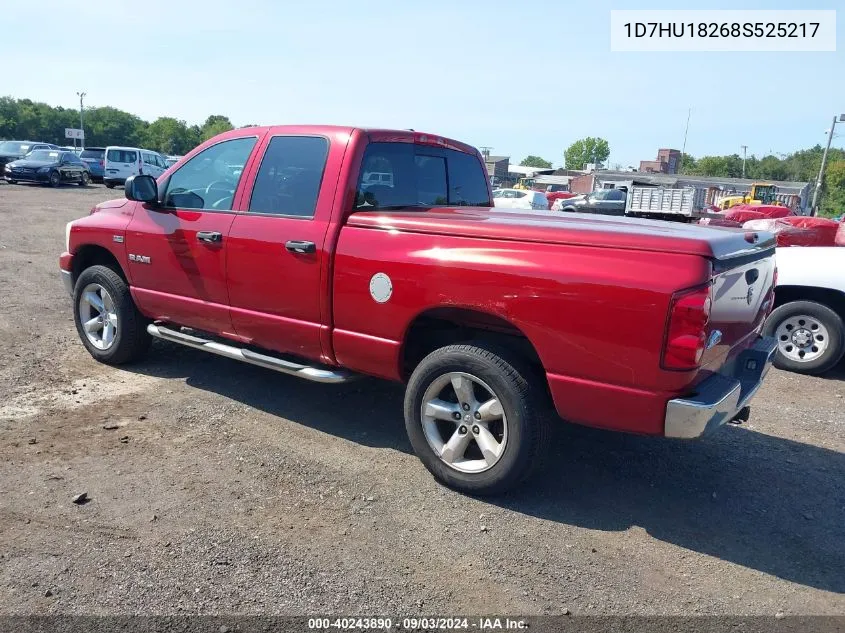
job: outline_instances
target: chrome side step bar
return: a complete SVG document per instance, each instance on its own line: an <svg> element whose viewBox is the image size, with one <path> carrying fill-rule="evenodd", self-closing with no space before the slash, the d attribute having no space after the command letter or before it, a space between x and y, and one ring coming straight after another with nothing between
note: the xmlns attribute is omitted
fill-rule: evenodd
<svg viewBox="0 0 845 633"><path fill-rule="evenodd" d="M146 328L149 334L158 338L216 354L228 358L244 362L316 382L331 384L344 383L356 376L346 370L312 367L254 352L248 349L240 348L184 333L156 324L151 324Z"/></svg>

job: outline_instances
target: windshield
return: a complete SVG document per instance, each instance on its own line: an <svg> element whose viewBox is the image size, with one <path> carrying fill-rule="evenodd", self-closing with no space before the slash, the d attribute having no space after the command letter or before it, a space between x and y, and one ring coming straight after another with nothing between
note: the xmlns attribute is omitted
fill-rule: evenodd
<svg viewBox="0 0 845 633"><path fill-rule="evenodd" d="M36 150L31 152L26 156L27 160L39 161L52 162L58 161L59 153L58 151L44 150Z"/></svg>
<svg viewBox="0 0 845 633"><path fill-rule="evenodd" d="M14 154L24 154L29 151L31 144L14 141L7 141L0 144L0 152Z"/></svg>

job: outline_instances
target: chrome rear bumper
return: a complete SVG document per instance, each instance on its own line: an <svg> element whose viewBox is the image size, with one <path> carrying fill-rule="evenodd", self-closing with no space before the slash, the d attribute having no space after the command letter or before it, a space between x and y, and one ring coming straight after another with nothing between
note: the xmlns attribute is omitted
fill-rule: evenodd
<svg viewBox="0 0 845 633"><path fill-rule="evenodd" d="M761 385L763 379L771 367L777 347L776 339L769 337L760 337L752 347L742 352L732 364L732 370L727 374L716 374L708 378L698 385L696 393L689 397L670 400L667 404L664 431L666 437L689 439L697 438L733 419L740 410L747 405Z"/></svg>

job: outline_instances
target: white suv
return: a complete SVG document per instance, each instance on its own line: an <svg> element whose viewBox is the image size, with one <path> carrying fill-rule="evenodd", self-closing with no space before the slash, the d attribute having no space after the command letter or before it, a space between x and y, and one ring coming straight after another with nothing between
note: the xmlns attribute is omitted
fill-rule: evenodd
<svg viewBox="0 0 845 633"><path fill-rule="evenodd" d="M167 168L166 159L155 151L130 147L110 146L105 149L103 182L107 187L112 188L117 185L123 184L128 177L140 174L147 174L157 179Z"/></svg>

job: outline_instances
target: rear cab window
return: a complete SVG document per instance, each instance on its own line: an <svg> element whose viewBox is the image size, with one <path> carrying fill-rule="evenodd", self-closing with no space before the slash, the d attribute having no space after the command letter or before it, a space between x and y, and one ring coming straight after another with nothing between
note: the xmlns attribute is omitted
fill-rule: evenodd
<svg viewBox="0 0 845 633"><path fill-rule="evenodd" d="M390 208L452 206L491 206L486 173L477 157L457 150L408 143L390 142L376 142L368 145L364 155L357 187L355 209L368 210Z"/></svg>

